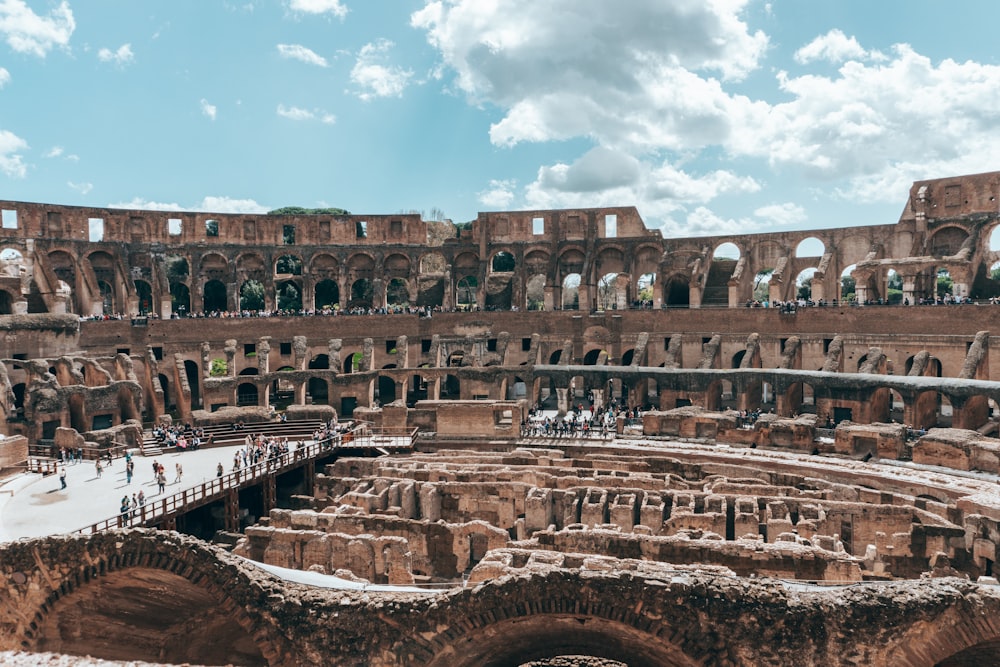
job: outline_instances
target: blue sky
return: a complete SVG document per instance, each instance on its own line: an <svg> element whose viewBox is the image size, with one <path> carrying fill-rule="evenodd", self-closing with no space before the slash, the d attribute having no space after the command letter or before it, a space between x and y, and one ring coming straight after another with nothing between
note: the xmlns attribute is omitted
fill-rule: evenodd
<svg viewBox="0 0 1000 667"><path fill-rule="evenodd" d="M170 0L0 0L0 198L82 205L230 212L261 211L286 205L342 207L359 214L439 211L457 223L473 219L478 211L636 205L649 227L680 236L889 223L898 219L910 181L1000 169L1000 64L995 56L1000 4L991 0L944 3L915 0L808 2L801 0L502 0Z"/></svg>

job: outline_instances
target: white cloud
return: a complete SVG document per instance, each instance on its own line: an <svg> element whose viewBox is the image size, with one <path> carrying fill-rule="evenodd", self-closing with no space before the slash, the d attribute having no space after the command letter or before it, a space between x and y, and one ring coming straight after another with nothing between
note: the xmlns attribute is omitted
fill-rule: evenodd
<svg viewBox="0 0 1000 667"><path fill-rule="evenodd" d="M78 192L82 195L85 195L92 191L94 185L88 182L81 183L77 183L70 181L66 183L70 188Z"/></svg>
<svg viewBox="0 0 1000 667"><path fill-rule="evenodd" d="M818 60L825 60L835 64L850 60L866 58L867 53L852 35L849 39L840 29L833 29L824 35L817 37L807 45L797 50L794 55L795 61L801 64L806 64Z"/></svg>
<svg viewBox="0 0 1000 667"><path fill-rule="evenodd" d="M134 60L134 54L129 43L125 43L114 52L107 48L101 48L98 52L98 59L103 62L111 62L119 66L123 66L130 63Z"/></svg>
<svg viewBox="0 0 1000 667"><path fill-rule="evenodd" d="M236 199L228 197L207 196L199 203L189 207L183 207L176 203L168 203L152 201L137 197L127 202L114 203L108 204L109 208L168 211L199 211L219 213L251 213L255 214L266 213L268 208L251 199Z"/></svg>
<svg viewBox="0 0 1000 667"><path fill-rule="evenodd" d="M251 213L258 214L267 212L269 208L258 203L252 199L236 199L224 196L206 196L194 210L222 213Z"/></svg>
<svg viewBox="0 0 1000 667"><path fill-rule="evenodd" d="M289 0L288 6L292 11L313 14L318 14L329 13L342 19L345 17L348 11L340 0Z"/></svg>
<svg viewBox="0 0 1000 667"><path fill-rule="evenodd" d="M42 155L45 158L55 158L63 155L64 151L63 147L59 146L54 146Z"/></svg>
<svg viewBox="0 0 1000 667"><path fill-rule="evenodd" d="M47 16L41 16L33 12L23 0L0 0L0 35L15 52L31 54L44 58L53 47L67 47L76 26L74 17L67 1L63 0L60 4L51 10Z"/></svg>
<svg viewBox="0 0 1000 667"><path fill-rule="evenodd" d="M217 106L210 104L204 97L200 101L201 112L212 121L216 120L217 114Z"/></svg>
<svg viewBox="0 0 1000 667"><path fill-rule="evenodd" d="M387 40L379 40L378 42L366 44L359 53L350 74L351 81L360 88L360 92L355 93L363 100L369 100L376 97L400 97L413 76L413 72L397 66L385 65L381 63L393 43Z"/></svg>
<svg viewBox="0 0 1000 667"><path fill-rule="evenodd" d="M294 44L278 44L277 47L279 53L282 57L297 60L307 64L315 65L321 67L327 67L328 63L326 59L305 46Z"/></svg>
<svg viewBox="0 0 1000 667"><path fill-rule="evenodd" d="M309 110L294 106L286 107L280 103L277 108L277 114L285 118L296 121L317 120L325 124L334 124L337 118L332 114L321 109Z"/></svg>
<svg viewBox="0 0 1000 667"><path fill-rule="evenodd" d="M516 181L512 180L491 180L487 189L477 193L477 200L484 206L490 209L501 210L509 208L515 197L514 189L516 186Z"/></svg>
<svg viewBox="0 0 1000 667"><path fill-rule="evenodd" d="M20 152L28 148L28 142L7 130L0 130L0 171L10 177L25 178L27 171L27 167Z"/></svg>
<svg viewBox="0 0 1000 667"><path fill-rule="evenodd" d="M0 88L3 88L6 84L10 82L11 76L8 70L0 66Z"/></svg>
<svg viewBox="0 0 1000 667"><path fill-rule="evenodd" d="M135 197L131 201L123 202L111 203L107 205L109 208L164 211L181 211L185 209L175 203L167 203L157 202Z"/></svg>
<svg viewBox="0 0 1000 667"><path fill-rule="evenodd" d="M787 202L782 204L775 204L763 206L754 210L754 216L768 222L781 226L786 226L795 225L804 222L807 218L804 208L794 203Z"/></svg>

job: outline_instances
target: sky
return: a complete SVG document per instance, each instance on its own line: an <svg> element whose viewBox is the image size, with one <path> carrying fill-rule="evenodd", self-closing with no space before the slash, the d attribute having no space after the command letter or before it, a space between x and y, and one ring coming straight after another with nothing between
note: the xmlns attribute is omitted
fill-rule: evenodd
<svg viewBox="0 0 1000 667"><path fill-rule="evenodd" d="M895 223L913 181L1000 169L1000 1L840 0L212 0L0 0L0 198L86 206L257 213L284 206L340 207L360 215L422 212L427 219L473 220L479 212L635 205L648 226L668 236L694 236Z"/></svg>

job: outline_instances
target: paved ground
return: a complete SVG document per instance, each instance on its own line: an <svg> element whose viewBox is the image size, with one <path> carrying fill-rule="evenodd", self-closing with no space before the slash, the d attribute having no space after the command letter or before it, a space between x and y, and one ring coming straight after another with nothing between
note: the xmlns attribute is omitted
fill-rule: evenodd
<svg viewBox="0 0 1000 667"><path fill-rule="evenodd" d="M61 489L58 475L45 477L35 474L24 474L0 483L0 542L22 538L72 532L118 514L123 495L131 496L143 490L148 500L158 500L158 487L154 480L152 466L154 458L165 466L167 480L166 495L196 486L215 476L217 464L222 463L227 474L233 469L233 454L241 446L229 446L189 452L166 454L156 457L135 456L135 475L130 485L126 483L124 459L115 459L110 469L105 462L102 476L98 479L93 461L66 464L67 488ZM181 483L175 483L175 465L178 461L183 467L183 477Z"/></svg>

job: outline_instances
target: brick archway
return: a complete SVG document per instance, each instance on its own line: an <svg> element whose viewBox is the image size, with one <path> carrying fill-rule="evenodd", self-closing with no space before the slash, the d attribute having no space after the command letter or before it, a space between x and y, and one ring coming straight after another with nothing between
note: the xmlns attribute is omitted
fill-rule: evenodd
<svg viewBox="0 0 1000 667"><path fill-rule="evenodd" d="M0 637L1 649L54 650L68 653L81 652L110 659L159 661L163 658L127 641L109 643L113 646L93 646L87 641L138 632L146 638L162 619L160 615L188 605L191 616L179 652L191 645L199 649L216 643L219 633L241 647L232 650L243 657L246 664L285 665L290 648L267 620L265 594L270 576L195 539L159 531L139 530L95 535L54 538L32 543L30 549L16 542L0 548L0 562L8 579L16 583L23 580L20 604L10 612L23 620L12 634ZM117 628L96 628L98 621L87 616L85 609L77 609L75 616L87 618L87 625L78 633L69 629L71 640L65 641L61 634L64 625L74 626L72 607L93 600L104 616L114 613L115 600L128 599L132 614L120 614L121 622ZM150 618L141 617L143 610L155 612ZM55 631L61 636L45 636ZM109 655L99 655L103 647Z"/></svg>

